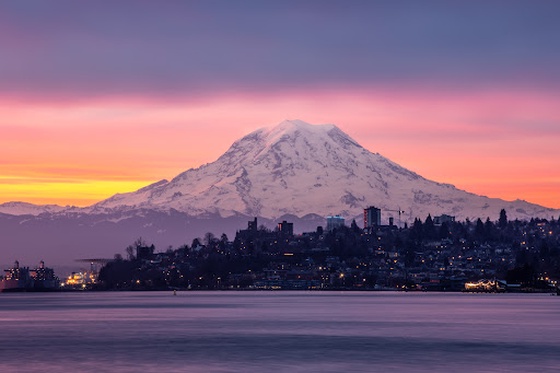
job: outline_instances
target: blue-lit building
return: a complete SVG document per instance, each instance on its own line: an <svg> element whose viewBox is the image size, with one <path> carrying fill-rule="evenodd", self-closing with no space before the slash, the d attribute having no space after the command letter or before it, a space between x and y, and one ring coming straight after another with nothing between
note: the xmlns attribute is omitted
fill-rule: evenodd
<svg viewBox="0 0 560 373"><path fill-rule="evenodd" d="M345 220L342 216L338 215L333 215L335 216L328 216L326 217L327 223L327 231L331 231L337 228L341 227L345 225Z"/></svg>

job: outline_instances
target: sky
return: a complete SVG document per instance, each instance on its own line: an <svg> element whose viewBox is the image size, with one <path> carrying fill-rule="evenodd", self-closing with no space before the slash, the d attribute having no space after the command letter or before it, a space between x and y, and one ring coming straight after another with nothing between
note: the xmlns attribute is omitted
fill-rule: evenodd
<svg viewBox="0 0 560 373"><path fill-rule="evenodd" d="M429 179L450 184L473 193L510 200L519 199L560 209L560 42L559 1L363 1L355 0L333 1L163 1L124 0L79 2L71 0L50 1L11 0L0 2L0 203L9 201L86 206L120 192L128 192L217 159L238 138L261 127L273 125L287 119L300 119L313 124L334 123L363 146Z"/></svg>

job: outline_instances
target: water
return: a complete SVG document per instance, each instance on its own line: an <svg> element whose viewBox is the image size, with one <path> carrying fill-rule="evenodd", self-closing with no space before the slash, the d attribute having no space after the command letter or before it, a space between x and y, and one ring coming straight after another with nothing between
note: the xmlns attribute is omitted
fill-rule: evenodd
<svg viewBox="0 0 560 373"><path fill-rule="evenodd" d="M365 292L178 292L176 297L170 292L107 293L0 294L0 372L61 372L70 370L80 372L462 372L557 372L560 368L560 298L547 295L399 293Z"/></svg>

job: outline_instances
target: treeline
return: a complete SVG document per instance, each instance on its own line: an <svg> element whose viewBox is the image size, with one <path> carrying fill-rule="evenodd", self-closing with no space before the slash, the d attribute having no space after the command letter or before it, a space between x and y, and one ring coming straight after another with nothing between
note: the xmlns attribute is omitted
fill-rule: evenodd
<svg viewBox="0 0 560 373"><path fill-rule="evenodd" d="M416 219L410 227L381 226L366 232L354 223L325 233L321 227L314 232L294 236L261 227L254 230L240 230L232 242L225 234L218 237L210 233L176 249L170 248L163 252L156 253L156 248L140 239L126 249L126 259L117 254L114 260L102 268L99 274L99 289L155 289L178 288L205 289L240 288L250 287L261 280L270 280L272 271L289 280L293 276L321 282L321 287L331 288L340 283L340 274L352 274L351 278L344 278L343 286L390 285L397 281L411 282L411 272L444 278L494 276L510 282L538 287L543 278L560 278L560 224L559 220L533 219L526 221L508 221L506 213L503 209L499 220L494 222L489 219L463 222L447 221L436 225L430 215L424 220Z"/></svg>

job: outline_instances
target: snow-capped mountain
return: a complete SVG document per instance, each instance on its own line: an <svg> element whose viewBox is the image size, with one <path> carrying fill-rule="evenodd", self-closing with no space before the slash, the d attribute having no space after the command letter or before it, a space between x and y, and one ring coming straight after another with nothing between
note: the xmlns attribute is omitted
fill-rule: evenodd
<svg viewBox="0 0 560 373"><path fill-rule="evenodd" d="M283 219L293 222L297 232L314 230L318 225L324 225L324 216L338 214L361 221L363 208L372 205L382 209L382 224L392 216L399 222L396 210L406 211L400 217L402 223L418 218L425 219L427 215L450 214L460 220L477 218L497 220L501 209L505 209L509 219L560 216L560 210L549 209L522 201L510 202L478 196L458 189L450 185L430 181L364 148L334 125L311 125L297 120L285 121L274 127L257 130L237 141L216 161L182 173L170 181L163 180L131 193L119 194L86 208L64 207L52 205L38 206L26 203L12 202L0 205L0 234L3 238L0 263L9 263L16 259L29 264L42 259L51 264L75 265L74 259L95 258L111 258L116 253L124 254L125 247L141 236L161 249L171 246L177 247L209 232L217 234L227 233L232 239L236 230L245 228L248 220L259 217L259 223L272 227Z"/></svg>
<svg viewBox="0 0 560 373"><path fill-rule="evenodd" d="M22 215L31 215L35 216L39 215L43 213L55 213L60 212L67 209L69 207L64 207L52 204L46 205L37 205L29 203L23 202L8 202L6 203L0 204L0 213L19 216Z"/></svg>
<svg viewBox="0 0 560 373"><path fill-rule="evenodd" d="M384 218L397 215L394 210L404 210L401 219L410 221L417 217L423 219L428 215L450 214L460 219L486 218L497 219L500 209L505 208L510 218L548 217L556 211L522 201L507 201L475 195L458 189L451 185L430 181L398 165L379 154L370 152L333 124L312 125L299 120L287 120L274 127L260 129L238 140L216 161L182 173L170 181L163 180L132 193L118 194L91 207L90 211L118 211L142 208L162 211L173 209L194 216L211 213L226 217L238 214L274 219L285 214L300 216L311 213L322 215L339 214L348 218L359 217L365 207L372 205L381 208Z"/></svg>

